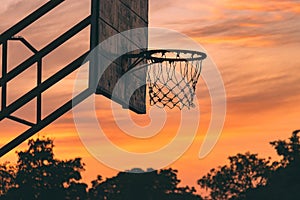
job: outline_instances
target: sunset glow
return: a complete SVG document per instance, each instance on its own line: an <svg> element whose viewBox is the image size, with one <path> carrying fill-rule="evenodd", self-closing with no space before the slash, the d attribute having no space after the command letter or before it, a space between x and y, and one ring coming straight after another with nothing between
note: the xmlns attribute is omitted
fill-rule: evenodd
<svg viewBox="0 0 300 200"><path fill-rule="evenodd" d="M300 24L300 1L288 0L279 2L275 0L257 1L217 0L209 1L192 0L188 1L180 0L150 0L149 26L172 29L186 35L202 45L221 73L226 91L227 101L227 111L225 125L221 136L217 144L211 153L203 159L198 158L200 148L209 125L211 114L211 103L208 89L203 80L200 80L197 86L197 95L201 112L201 118L196 138L191 146L183 156L169 166L179 170L179 177L183 180L183 184L195 185L197 190L196 181L213 167L225 164L228 156L248 151L277 159L275 152L269 144L270 141L288 138L291 132L299 127L300 97ZM86 165L86 170L83 174L85 180L89 182L96 178L97 173L107 178L118 172L104 165L90 155L80 140L74 124L72 112L69 112L34 136L54 138L56 156L63 159L81 157ZM180 119L179 111L169 111L167 121L161 132L147 140L134 138L125 134L117 126L109 109L111 101L102 96L96 96L97 116L109 139L115 144L129 151L141 153L156 150L167 144L175 137ZM90 14L90 0L77 1L67 0L31 26L20 33L38 49L40 49L84 18ZM89 49L89 26L44 59L43 81L53 74ZM2 0L0 7L0 32L3 32L40 6L44 4L47 0ZM43 95L43 117L71 98L77 70L63 81L57 84ZM35 86L36 65L8 84L9 92L8 102L12 102ZM0 144L2 146L28 128L10 120L2 120L0 124L1 129ZM25 47L17 43L9 42L9 70L32 55ZM34 110L34 101L14 114L34 121L32 113ZM19 151L27 147L25 142L17 148L1 158L0 162L8 161L16 162L16 156L15 151ZM140 125L147 125L150 121L149 116L131 113L131 117Z"/></svg>

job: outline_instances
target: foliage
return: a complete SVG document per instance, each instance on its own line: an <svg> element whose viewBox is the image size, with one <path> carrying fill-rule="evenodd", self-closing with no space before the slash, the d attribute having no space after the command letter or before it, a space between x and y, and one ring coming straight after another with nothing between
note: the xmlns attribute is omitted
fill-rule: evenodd
<svg viewBox="0 0 300 200"><path fill-rule="evenodd" d="M62 161L54 158L53 147L53 140L49 139L38 139L36 140L29 140L28 144L29 148L24 151L18 152L18 157L19 157L16 168L16 173L14 181L15 186L9 190L5 196L8 199L83 199L86 195L86 189L87 185L79 182L81 179L81 173L84 169L84 165L79 157L71 160Z"/></svg>
<svg viewBox="0 0 300 200"><path fill-rule="evenodd" d="M284 166L290 163L295 162L300 162L300 143L298 134L300 131L300 130L297 130L293 132L291 138L290 136L289 141L281 140L279 140L271 142L270 143L275 149L276 150L278 155L283 156L282 163Z"/></svg>
<svg viewBox="0 0 300 200"><path fill-rule="evenodd" d="M89 191L90 199L106 199L123 200L127 199L134 200L141 200L139 199L148 200L154 199L165 200L198 200L202 198L195 194L195 188L183 187L177 187L180 181L177 177L177 171L172 169L164 169L164 170L148 172L144 173L136 173L120 172L116 177L109 178L104 181L100 175L98 178L92 182L92 187Z"/></svg>
<svg viewBox="0 0 300 200"><path fill-rule="evenodd" d="M281 163L283 165L276 170L269 179L267 185L263 187L260 187L256 189L250 190L246 193L246 199L252 200L259 199L268 199L279 200L284 199L288 200L299 199L300 177L300 143L298 134L300 130L296 130L298 131L294 131L288 141L280 140L271 142L271 144L276 150L279 155L283 156Z"/></svg>
<svg viewBox="0 0 300 200"><path fill-rule="evenodd" d="M15 167L11 165L7 162L3 164L0 164L0 196L2 196L8 192L8 190L15 186L15 177L16 176L15 171Z"/></svg>
<svg viewBox="0 0 300 200"><path fill-rule="evenodd" d="M234 156L229 157L230 164L213 169L206 175L201 178L198 182L201 188L210 189L210 197L213 199L218 199L222 200L227 199L235 199L243 196L245 192L249 189L254 188L265 185L270 174L275 166L270 162L270 158L268 159L258 158L258 154L251 154L248 152L245 154L238 154Z"/></svg>
<svg viewBox="0 0 300 200"><path fill-rule="evenodd" d="M94 199L133 200L137 199L150 200L154 199L165 200L199 200L203 198L195 194L196 190L192 187L179 187L180 181L177 176L177 170L170 169L156 170L145 172L140 169L134 169L128 172L121 172L116 176L105 180L99 175L96 180L92 181L92 187L87 191L87 185L81 181L81 172L85 169L80 157L69 160L59 160L54 157L53 149L54 147L53 140L49 139L28 140L28 150L18 152L18 161L16 167L8 163L0 164L0 199L72 199ZM229 157L229 164L213 169L198 181L199 187L209 190L211 199L221 200L232 199L245 199L249 200L260 199L297 199L300 186L300 139L298 135L299 130L293 132L292 136L287 140L278 140L270 143L275 149L278 155L283 156L280 162L271 162L270 159L259 158L257 154L245 153Z"/></svg>
<svg viewBox="0 0 300 200"><path fill-rule="evenodd" d="M68 160L61 160L55 159L53 150L54 146L52 139L37 139L28 141L28 149L24 151L18 152L18 160L17 165L13 167L7 163L0 165L0 180L1 182L0 199L12 199L16 200L20 199L72 199L112 199L116 200L120 199L125 200L129 199L133 200L136 199L185 200L199 200L201 196L195 195L195 188L185 187L179 187L180 180L177 177L177 171L172 169L148 172L146 173L139 169L134 169L130 172L139 172L137 173L131 173L121 172L115 177L109 178L104 181L100 175L92 183L92 187L87 194L87 185L81 182L81 173L84 169L84 165L80 158Z"/></svg>

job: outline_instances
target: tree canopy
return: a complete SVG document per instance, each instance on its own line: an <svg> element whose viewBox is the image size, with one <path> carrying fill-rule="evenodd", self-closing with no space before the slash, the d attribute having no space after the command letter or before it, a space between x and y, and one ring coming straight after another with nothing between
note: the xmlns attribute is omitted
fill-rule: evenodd
<svg viewBox="0 0 300 200"><path fill-rule="evenodd" d="M0 164L0 197L4 195L13 187L14 187L15 183L15 167L11 165L7 162L3 164Z"/></svg>
<svg viewBox="0 0 300 200"><path fill-rule="evenodd" d="M78 199L82 199L87 195L86 192L87 185L80 182L81 178L81 173L84 169L84 165L80 158L63 161L54 158L53 147L53 140L49 139L38 139L36 140L29 140L28 145L28 149L24 151L18 152L18 160L15 171L14 173L10 173L13 180L13 185L9 186L9 190L1 190L4 194L5 199ZM10 181L6 181L7 185L11 182Z"/></svg>
<svg viewBox="0 0 300 200"><path fill-rule="evenodd" d="M154 170L146 172L140 169L134 169L127 172L120 172L117 176L103 180L99 174L96 180L92 181L92 186L89 190L87 185L82 180L81 174L84 170L84 164L80 158L65 160L55 159L53 150L54 146L52 139L43 139L29 140L27 150L18 152L18 161L15 166L8 163L0 164L0 199L26 200L37 199L59 199L102 200L108 199L117 200L153 199L166 200L199 200L202 198L196 194L195 188L187 186L183 187L177 186L180 182L177 176L177 170L170 169Z"/></svg>
<svg viewBox="0 0 300 200"><path fill-rule="evenodd" d="M248 152L244 154L239 154L229 157L230 164L228 165L221 166L216 169L211 169L209 173L197 181L200 187L209 190L210 194L208 198L217 200L238 199L256 200L257 199L299 199L298 190L300 186L300 142L298 134L300 130L298 130L293 132L291 137L287 140L279 140L271 142L270 143L282 158L279 162L271 162L270 158L267 159L259 158L257 154L252 154Z"/></svg>
<svg viewBox="0 0 300 200"><path fill-rule="evenodd" d="M216 169L211 169L209 173L197 181L201 188L204 188L210 190L210 197L213 199L235 199L244 195L245 192L249 189L258 187L266 184L268 178L274 166L270 161L270 159L259 158L257 154L252 154L248 152L247 153L229 157L230 164L228 165L221 166Z"/></svg>
<svg viewBox="0 0 300 200"><path fill-rule="evenodd" d="M246 194L246 198L251 200L267 198L269 199L278 200L284 199L289 200L299 199L300 177L300 144L299 135L300 129L293 132L291 137L287 140L278 140L270 143L275 149L278 155L282 156L282 160L280 162L281 165L274 172L267 182L266 186L257 188L252 190L249 190Z"/></svg>
<svg viewBox="0 0 300 200"><path fill-rule="evenodd" d="M178 171L173 169L149 170L145 172L141 169L136 168L126 172L120 172L114 177L103 179L101 175L91 182L91 186L88 190L88 185L82 181L81 173L85 170L81 158L77 158L66 160L60 160L54 157L53 147L54 148L53 140L46 138L41 139L28 140L28 149L18 152L18 161L16 165L12 165L7 162L0 165L0 199L26 200L29 199L46 199L110 200L157 200L202 200L201 196L197 195L194 187L184 186L180 186L181 180L177 177ZM260 158L257 154L253 154L249 152L229 157L229 164L211 169L210 172L198 180L198 185L203 189L209 190L209 196L204 199L222 200L233 199L238 200L275 199L299 199L298 190L300 186L300 139L299 135L300 129L293 132L291 137L287 140L279 140L270 142L278 154L282 157L280 161L271 162L271 158Z"/></svg>
<svg viewBox="0 0 300 200"><path fill-rule="evenodd" d="M181 182L177 177L177 171L172 169L165 169L157 171L157 170L145 173L144 171L135 169L135 171L139 171L142 173L135 173L121 172L116 176L102 181L102 177L98 176L98 178L92 182L92 187L89 191L90 199L107 199L122 200L126 199L135 200L141 200L139 199L148 200L156 199L165 200L199 200L202 198L195 194L196 190L187 186L185 187L180 187L177 185Z"/></svg>

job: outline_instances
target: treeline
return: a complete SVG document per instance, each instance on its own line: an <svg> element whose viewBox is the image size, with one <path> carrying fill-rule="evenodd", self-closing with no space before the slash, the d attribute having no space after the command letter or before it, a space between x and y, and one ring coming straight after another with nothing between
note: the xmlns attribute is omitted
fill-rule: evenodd
<svg viewBox="0 0 300 200"><path fill-rule="evenodd" d="M0 165L0 199L23 200L39 199L40 200L61 200L68 199L73 200L77 199L84 200L125 200L151 200L198 200L202 198L196 194L195 188L191 187L178 187L180 181L177 176L177 171L172 169L165 169L142 173L143 171L139 169L133 169L134 173L121 172L115 177L104 179L99 175L92 181L92 185L89 189L87 184L83 182L81 174L84 170L84 164L81 158L77 158L69 160L60 160L55 158L53 151L54 145L52 139L37 139L28 141L28 149L24 151L18 152L18 161L16 165L12 165L5 163Z"/></svg>
<svg viewBox="0 0 300 200"><path fill-rule="evenodd" d="M55 158L53 151L54 145L51 139L43 139L29 140L28 145L28 149L17 153L18 158L18 162L14 165L7 163L0 164L0 200L4 199L21 200L42 199L53 199L58 200L63 199L98 200L193 200L210 199L221 200L268 199L300 199L300 194L298 191L300 188L300 143L298 134L300 130L293 132L291 137L286 140L279 140L270 143L282 158L281 160L272 162L270 158L260 158L257 154L245 153L229 157L229 164L212 169L204 176L198 180L199 189L206 190L209 195L205 197L198 195L195 187L185 186L186 187L179 186L180 181L177 176L177 170L171 169L152 170L145 173L140 169L132 169L135 173L121 172L114 177L103 179L99 174L92 182L90 187L82 181L81 173L84 171L84 164L81 158L77 158L68 160L60 160Z"/></svg>
<svg viewBox="0 0 300 200"><path fill-rule="evenodd" d="M271 142L270 143L274 148L279 156L281 156L281 160L272 162L270 157L266 159L264 158L259 158L257 154L247 153L229 157L229 164L227 165L221 166L215 169L211 169L209 173L197 181L201 188L204 188L210 191L209 197L205 197L205 199L227 200L269 200L293 200L300 199L300 195L299 191L300 187L300 149L299 134L300 130L296 130L288 140L279 140Z"/></svg>

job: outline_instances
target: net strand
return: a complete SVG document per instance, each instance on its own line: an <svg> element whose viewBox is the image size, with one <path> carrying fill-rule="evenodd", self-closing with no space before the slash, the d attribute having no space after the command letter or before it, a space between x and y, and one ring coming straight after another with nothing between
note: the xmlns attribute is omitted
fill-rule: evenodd
<svg viewBox="0 0 300 200"><path fill-rule="evenodd" d="M171 109L177 107L182 110L185 107L189 108L194 107L194 98L196 89L196 85L200 76L202 67L202 59L198 60L186 61L181 60L156 62L156 60L149 60L148 62L149 66L147 74L148 84L148 89L150 101L151 106L155 105L161 108L167 107ZM167 58L166 54L161 54L161 58ZM176 56L176 58L180 59L180 55L179 52ZM191 55L192 58L195 55Z"/></svg>

